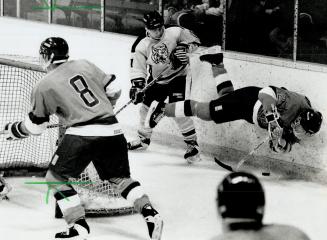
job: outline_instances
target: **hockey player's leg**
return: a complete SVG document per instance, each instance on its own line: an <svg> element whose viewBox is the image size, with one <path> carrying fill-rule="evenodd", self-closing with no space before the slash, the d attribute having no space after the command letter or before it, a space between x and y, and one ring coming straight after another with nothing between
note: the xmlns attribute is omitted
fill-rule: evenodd
<svg viewBox="0 0 327 240"><path fill-rule="evenodd" d="M158 123L164 116L171 117L189 117L194 116L206 121L210 121L212 120L209 106L209 102L199 102L192 100L184 100L186 101L181 101L173 103L166 104L161 102L160 103L155 101L152 103L148 112L145 122L145 126L152 128L154 128Z"/></svg>
<svg viewBox="0 0 327 240"><path fill-rule="evenodd" d="M46 177L46 181L48 182L48 186L52 191L65 220L69 228L66 231L60 232L55 235L55 239L87 239L90 233L90 229L85 219L85 211L81 204L81 201L77 193L70 184L61 184L67 181L67 179L61 177L52 171L48 170ZM55 183L58 182L58 184Z"/></svg>
<svg viewBox="0 0 327 240"><path fill-rule="evenodd" d="M142 104L139 111L140 121L138 132L138 138L127 143L127 148L130 150L145 150L150 144L151 140L150 140L152 133L152 129L144 126L144 122L149 109L145 104Z"/></svg>
<svg viewBox="0 0 327 240"><path fill-rule="evenodd" d="M113 178L109 180L121 195L123 197L129 201L134 204L135 209L140 213L141 213L147 225L149 235L152 240L160 240L161 238L163 226L163 221L161 217L157 211L153 207L148 197L141 186L139 182L134 180L130 178Z"/></svg>
<svg viewBox="0 0 327 240"><path fill-rule="evenodd" d="M214 54L207 54L200 56L200 60L206 62L210 63L212 67L212 70L213 76L215 80L217 91L218 96L220 97L234 91L234 88L231 80L224 66L223 61L223 54L221 53L218 53Z"/></svg>
<svg viewBox="0 0 327 240"><path fill-rule="evenodd" d="M0 200L7 200L9 199L7 195L12 189L12 187L6 182L4 178L0 175Z"/></svg>
<svg viewBox="0 0 327 240"><path fill-rule="evenodd" d="M195 129L193 121L191 118L183 117L181 118L174 118L174 119L178 126L183 136L184 140L184 141L187 145L186 153L184 155L184 159L190 164L201 161L200 153L199 150L199 146L197 142L196 130Z"/></svg>
<svg viewBox="0 0 327 240"><path fill-rule="evenodd" d="M90 145L90 138L73 135L65 135L52 159L46 176L46 180L48 183L49 190L53 192L58 205L68 226L67 230L63 232L60 232L55 235L55 239L86 239L90 233L90 229L85 219L85 211L81 203L81 201L77 193L71 185L67 183L69 177L78 177L90 162L89 154L85 154L85 150L92 152Z"/></svg>

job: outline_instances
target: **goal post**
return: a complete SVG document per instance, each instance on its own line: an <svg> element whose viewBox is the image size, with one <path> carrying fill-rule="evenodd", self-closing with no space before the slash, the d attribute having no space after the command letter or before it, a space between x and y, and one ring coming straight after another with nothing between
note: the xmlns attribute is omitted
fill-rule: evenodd
<svg viewBox="0 0 327 240"><path fill-rule="evenodd" d="M0 129L3 129L6 123L23 120L30 111L30 98L32 90L35 84L42 79L46 73L37 63L35 58L19 56L7 56L5 57L0 57ZM4 176L10 176L17 172L22 176L29 176L33 173L38 172L45 172L48 168L52 156L57 148L57 144L64 132L64 128L48 128L41 136L31 136L25 139L14 141L7 141L4 134L0 134L0 171L4 172ZM119 195L109 183L105 181L101 181L92 163L91 163L78 179L70 179L69 181L77 182L73 186L80 196L85 207L87 215L99 216L103 215L107 216L116 215L130 214L135 212L133 206ZM55 116L51 116L50 120L50 124L58 124L60 120ZM77 184L87 182L87 184Z"/></svg>

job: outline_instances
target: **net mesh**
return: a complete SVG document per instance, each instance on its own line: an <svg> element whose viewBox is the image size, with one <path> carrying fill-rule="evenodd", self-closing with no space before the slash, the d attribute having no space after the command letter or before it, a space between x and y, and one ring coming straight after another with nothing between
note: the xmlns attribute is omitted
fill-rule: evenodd
<svg viewBox="0 0 327 240"><path fill-rule="evenodd" d="M11 122L20 121L25 118L30 110L30 97L33 86L46 74L39 66L35 64L35 58L20 57L18 61L12 59L17 59L17 55L5 58L0 58L0 128L3 129L6 123ZM48 128L41 136L33 136L17 141L6 141L6 134L0 134L0 170L5 172L11 170L22 170L26 173L33 171L46 170L53 154L57 146L57 142L64 131L58 128ZM75 182L74 187L79 194L86 209L87 215L116 215L129 214L134 212L134 208L116 192L109 182L101 181L92 163L91 163L78 179L69 179ZM57 124L59 119L55 116L51 116L50 120L50 124Z"/></svg>

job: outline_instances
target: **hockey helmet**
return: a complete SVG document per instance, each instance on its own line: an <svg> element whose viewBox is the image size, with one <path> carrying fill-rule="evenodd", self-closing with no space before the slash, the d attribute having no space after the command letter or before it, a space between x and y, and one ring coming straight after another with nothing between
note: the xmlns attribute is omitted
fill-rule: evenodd
<svg viewBox="0 0 327 240"><path fill-rule="evenodd" d="M320 130L322 122L322 114L318 111L316 111L312 109L306 109L300 113L300 124L307 134L308 135L312 135L316 133Z"/></svg>
<svg viewBox="0 0 327 240"><path fill-rule="evenodd" d="M57 37L51 37L46 39L41 43L39 52L40 56L40 60L43 60L44 62L42 65L45 63L46 65L55 64L59 64L67 61L69 57L69 48L67 43L63 38Z"/></svg>
<svg viewBox="0 0 327 240"><path fill-rule="evenodd" d="M226 176L218 186L217 195L217 201L218 211L222 218L239 218L252 219L258 221L262 221L263 216L264 212L265 200L264 190L262 186L257 177L249 173L243 172L233 172Z"/></svg>
<svg viewBox="0 0 327 240"><path fill-rule="evenodd" d="M152 30L150 29L155 29L163 26L164 24L164 20L162 16L161 16L159 12L155 11L152 11L145 14L144 15L143 21L145 25L146 28Z"/></svg>

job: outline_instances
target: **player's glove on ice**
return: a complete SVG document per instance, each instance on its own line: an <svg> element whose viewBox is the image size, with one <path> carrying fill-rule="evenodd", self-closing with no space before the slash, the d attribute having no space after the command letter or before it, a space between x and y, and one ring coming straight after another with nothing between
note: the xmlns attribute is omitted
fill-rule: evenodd
<svg viewBox="0 0 327 240"><path fill-rule="evenodd" d="M142 91L145 86L145 79L141 78L139 79L135 79L131 80L132 86L129 93L130 99L134 102L132 103L137 104L143 102L144 98L145 95L143 91Z"/></svg>

